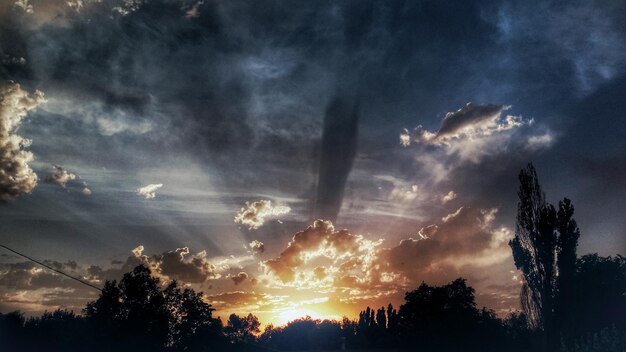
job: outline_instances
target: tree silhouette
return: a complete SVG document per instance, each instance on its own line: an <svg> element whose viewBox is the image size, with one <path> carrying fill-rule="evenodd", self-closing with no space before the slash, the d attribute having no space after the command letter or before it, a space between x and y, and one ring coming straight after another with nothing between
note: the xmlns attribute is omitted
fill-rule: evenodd
<svg viewBox="0 0 626 352"><path fill-rule="evenodd" d="M230 314L227 324L224 330L232 343L249 343L255 341L255 335L261 331L259 330L260 323L257 317L251 314L243 317L240 317L235 314Z"/></svg>
<svg viewBox="0 0 626 352"><path fill-rule="evenodd" d="M340 349L346 338L354 337L355 329L355 323L346 318L342 323L332 320L314 320L309 316L291 321L286 326L280 327L275 327L271 325L266 326L265 330L259 337L259 342L265 346L279 350L289 351L308 350L336 350ZM349 342L354 344L354 339Z"/></svg>
<svg viewBox="0 0 626 352"><path fill-rule="evenodd" d="M388 329L394 331L397 329L398 325L398 315L397 310L393 308L393 306L390 302L387 308L387 324Z"/></svg>
<svg viewBox="0 0 626 352"><path fill-rule="evenodd" d="M0 313L0 340L2 343L3 347L10 351L24 350L23 346L23 342L27 336L26 336L24 327L25 319L22 313L16 311L4 314Z"/></svg>
<svg viewBox="0 0 626 352"><path fill-rule="evenodd" d="M174 280L163 289L159 279L151 276L150 270L143 266L138 266L132 272L125 274L120 282L107 282L99 298L95 301L88 303L83 312L87 320L94 328L99 350L109 350L114 349L123 350L150 351L167 349L176 350L186 350L189 346L212 345L219 346L221 342L221 321L212 318L213 308L202 300L202 294L189 289L181 290Z"/></svg>
<svg viewBox="0 0 626 352"><path fill-rule="evenodd" d="M560 332L564 324L569 321L572 317L573 308L575 304L575 287L576 263L577 259L576 250L580 233L575 220L573 219L574 209L570 200L566 198L559 202L559 207L557 215L557 231L558 235L557 258L558 269L557 286L558 288L555 305L555 329Z"/></svg>
<svg viewBox="0 0 626 352"><path fill-rule="evenodd" d="M413 348L420 346L423 350L444 351L482 351L495 350L488 339L481 339L476 336L489 335L495 336L503 333L499 331L486 331L495 327L499 329L501 325L491 311L477 309L474 298L474 289L466 285L466 281L460 277L447 285L439 286L433 286L423 283L414 291L405 294L405 303L399 308L399 333L404 343L404 347Z"/></svg>
<svg viewBox="0 0 626 352"><path fill-rule="evenodd" d="M172 314L168 309L166 297L160 287L160 279L151 276L150 270L143 266L138 266L130 273L125 274L119 284L114 288L115 282L106 286L98 300L88 304L84 311L85 315L88 319L93 319L100 323L100 327L108 329L113 336L123 342L125 348L142 349L152 349L156 350L172 345L174 341L169 327L172 320Z"/></svg>
<svg viewBox="0 0 626 352"><path fill-rule="evenodd" d="M518 193L519 199L515 238L510 242L516 267L521 270L524 281L520 296L521 306L532 327L544 332L544 342L553 348L558 340L558 316L566 316L567 308L571 303L571 284L573 279L579 231L573 218L574 208L568 198L560 202L558 211L550 204L545 201L545 196L540 186L535 168L530 164L521 171L519 177L520 184Z"/></svg>
<svg viewBox="0 0 626 352"><path fill-rule="evenodd" d="M376 325L381 329L386 329L387 325L387 320L386 316L385 309L386 308L382 307L376 311Z"/></svg>
<svg viewBox="0 0 626 352"><path fill-rule="evenodd" d="M614 327L619 330L622 334L626 334L626 274L626 257L621 256L611 257L602 257L595 254L582 256L576 263L576 274L573 286L572 305L569 310L569 319L563 322L563 337L566 342L584 336L600 332L600 330Z"/></svg>
<svg viewBox="0 0 626 352"><path fill-rule="evenodd" d="M181 291L177 286L176 280L168 285L164 293L167 301L167 305L172 315L170 327L170 333L173 341L172 346L178 350L201 350L207 347L207 344L211 344L215 347L219 347L223 341L222 336L222 325L220 320L212 318L212 313L215 309L202 300L202 293L197 293L188 287Z"/></svg>

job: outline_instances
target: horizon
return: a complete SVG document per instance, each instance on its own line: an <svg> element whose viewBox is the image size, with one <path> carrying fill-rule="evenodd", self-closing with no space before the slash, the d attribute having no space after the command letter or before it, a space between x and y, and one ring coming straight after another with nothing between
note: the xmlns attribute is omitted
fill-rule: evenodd
<svg viewBox="0 0 626 352"><path fill-rule="evenodd" d="M262 325L281 325L307 315L314 319L358 319L361 309L402 305L405 293L416 289L422 282L440 287L462 276L475 291L477 306L493 309L500 318L519 310L523 275L516 267L509 242L516 236L518 172L532 162L549 203L571 198L580 232L578 256L590 253L611 256L626 254L626 223L620 210L626 209L626 8L618 2L444 2L283 2L167 0L149 1L0 0L0 243L99 288L141 264L165 282L173 280L202 293L224 321L231 313L257 316ZM97 291L0 248L0 314L18 310L32 316L57 309L80 310L99 296Z"/></svg>

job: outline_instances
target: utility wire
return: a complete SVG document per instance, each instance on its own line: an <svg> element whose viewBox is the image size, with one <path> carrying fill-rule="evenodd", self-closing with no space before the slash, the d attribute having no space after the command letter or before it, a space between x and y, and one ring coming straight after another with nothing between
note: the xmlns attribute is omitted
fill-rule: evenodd
<svg viewBox="0 0 626 352"><path fill-rule="evenodd" d="M26 255L16 251L0 243L0 247L4 248L11 252L27 259L46 268L66 277L76 281L82 284L102 292L102 289L92 284L78 278L70 275L64 272L54 268L46 264L32 258Z"/></svg>

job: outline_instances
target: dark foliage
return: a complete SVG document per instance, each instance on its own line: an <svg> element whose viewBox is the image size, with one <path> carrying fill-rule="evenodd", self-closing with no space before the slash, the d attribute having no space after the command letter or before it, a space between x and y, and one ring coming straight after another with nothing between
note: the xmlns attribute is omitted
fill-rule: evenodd
<svg viewBox="0 0 626 352"><path fill-rule="evenodd" d="M579 337L591 336L607 329L616 329L623 336L626 332L626 258L619 255L615 257L602 257L595 254L582 256L576 263L576 271L572 288L572 305L568 307L568 319L562 322L561 339L561 345L571 346L582 341L571 343L569 341L577 341ZM626 348L626 344L621 347Z"/></svg>
<svg viewBox="0 0 626 352"><path fill-rule="evenodd" d="M516 267L522 272L524 283L520 296L521 306L526 315L531 326L543 334L541 349L552 349L557 346L561 322L569 317L568 307L572 305L572 286L574 282L577 243L580 233L573 217L574 209L570 200L566 198L560 202L557 211L554 206L545 201L545 196L540 186L535 168L530 163L519 175L520 184L518 193L519 199L515 238L510 242Z"/></svg>
<svg viewBox="0 0 626 352"><path fill-rule="evenodd" d="M162 288L160 280L152 276L146 267L138 266L132 272L125 274L120 282L107 282L97 300L87 304L83 311L83 316L78 316L71 312L60 310L35 318L25 319L18 313L11 313L0 316L0 328L3 344L9 346L8 351L204 351L225 349L227 342L222 333L222 326L220 320L212 318L213 308L202 300L202 294L189 289L180 289L175 281Z"/></svg>
<svg viewBox="0 0 626 352"><path fill-rule="evenodd" d="M308 350L339 350L347 337L352 336L356 332L350 322L346 324L335 321L323 320L314 320L309 316L289 322L285 327L275 327L271 325L266 326L265 330L259 337L259 342L265 346L275 349L287 351Z"/></svg>
<svg viewBox="0 0 626 352"><path fill-rule="evenodd" d="M502 323L496 317L494 312L484 309L477 309L474 298L474 289L467 286L464 279L460 278L446 285L437 287L423 283L414 291L406 293L405 302L399 309L399 333L404 347L419 345L426 351L478 351L501 350L504 341L498 341L498 337L503 337L506 332Z"/></svg>
<svg viewBox="0 0 626 352"><path fill-rule="evenodd" d="M256 336L260 331L260 323L257 317L251 314L244 317L240 317L232 313L229 317L227 324L224 331L231 343L235 344L240 343L251 343L255 341Z"/></svg>

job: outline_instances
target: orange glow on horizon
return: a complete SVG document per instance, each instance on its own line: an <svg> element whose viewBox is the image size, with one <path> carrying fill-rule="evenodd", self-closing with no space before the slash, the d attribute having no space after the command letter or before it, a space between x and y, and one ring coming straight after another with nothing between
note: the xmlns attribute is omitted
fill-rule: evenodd
<svg viewBox="0 0 626 352"><path fill-rule="evenodd" d="M276 326L283 326L292 321L302 318L309 317L315 320L341 320L341 316L325 314L321 313L316 310L312 309L294 308L296 309L288 309L283 311L278 314L278 316L274 319L270 323Z"/></svg>

